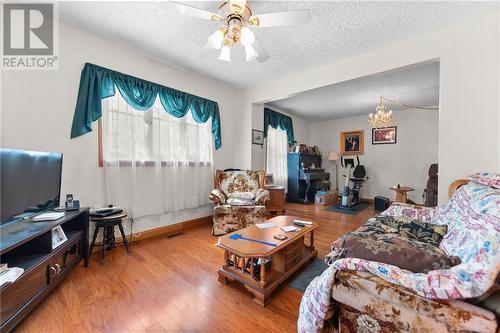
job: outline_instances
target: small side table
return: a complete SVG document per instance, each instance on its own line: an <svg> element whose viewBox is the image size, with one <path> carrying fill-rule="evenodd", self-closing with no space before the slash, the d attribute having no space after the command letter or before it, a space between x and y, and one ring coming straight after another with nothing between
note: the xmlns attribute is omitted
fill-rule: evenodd
<svg viewBox="0 0 500 333"><path fill-rule="evenodd" d="M414 191L415 191L415 189L410 187L404 186L400 187L390 187L391 190L396 191L396 200L394 201L401 203L406 203L407 201L407 192Z"/></svg>
<svg viewBox="0 0 500 333"><path fill-rule="evenodd" d="M268 212L274 212L282 215L285 210L285 187L281 186L270 185L265 187L270 193L270 198L266 203L266 207Z"/></svg>
<svg viewBox="0 0 500 333"><path fill-rule="evenodd" d="M90 248L90 256L93 250L98 233L101 228L103 229L103 240L101 250L101 259L104 260L105 258L106 251L111 249L115 247L114 227L118 225L124 244L128 253L130 253L130 248L123 229L122 220L127 217L127 214L124 210L124 212L104 217L99 218L95 217L91 217L90 221L95 223L95 228Z"/></svg>

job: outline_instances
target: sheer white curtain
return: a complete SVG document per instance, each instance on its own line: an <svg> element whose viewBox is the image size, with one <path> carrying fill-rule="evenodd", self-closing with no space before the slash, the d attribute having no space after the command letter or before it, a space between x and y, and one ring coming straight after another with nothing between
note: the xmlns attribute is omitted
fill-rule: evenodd
<svg viewBox="0 0 500 333"><path fill-rule="evenodd" d="M269 125L267 133L267 152L266 165L267 173L273 174L274 184L287 187L287 163L288 145L287 132L279 128L275 129L270 126Z"/></svg>
<svg viewBox="0 0 500 333"><path fill-rule="evenodd" d="M184 118L176 118L166 113L158 99L148 111L137 111L127 104L121 95L117 94L103 101L103 154L108 202L126 207L129 215L135 217L158 214L201 206L209 203L208 196L213 184L213 137L211 131L211 121L199 125L194 121L190 112Z"/></svg>

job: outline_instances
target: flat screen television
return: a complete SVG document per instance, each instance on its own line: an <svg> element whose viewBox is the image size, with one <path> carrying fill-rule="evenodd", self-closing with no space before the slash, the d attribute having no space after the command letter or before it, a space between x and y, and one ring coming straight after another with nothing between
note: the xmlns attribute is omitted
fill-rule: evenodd
<svg viewBox="0 0 500 333"><path fill-rule="evenodd" d="M60 194L62 163L63 153L31 151L4 148L0 148L0 196L1 225L7 223L29 217L43 211L52 209L58 207L60 202Z"/></svg>

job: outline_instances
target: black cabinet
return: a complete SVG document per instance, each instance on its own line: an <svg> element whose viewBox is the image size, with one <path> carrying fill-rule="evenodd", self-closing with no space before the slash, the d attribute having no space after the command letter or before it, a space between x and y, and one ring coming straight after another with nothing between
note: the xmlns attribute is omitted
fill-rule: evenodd
<svg viewBox="0 0 500 333"><path fill-rule="evenodd" d="M24 269L23 274L14 282L0 287L0 310L1 332L9 332L25 318L82 259L87 267L89 258L88 241L89 209L82 209L77 211L67 212L64 217L56 221L42 222L20 221L7 224L0 227L1 242L0 247L1 263L7 263L9 267L20 267ZM67 236L68 240L56 248L52 250L52 229L60 225Z"/></svg>
<svg viewBox="0 0 500 333"><path fill-rule="evenodd" d="M14 325L9 325L13 320L18 312L23 312L24 308L37 301L37 298L45 292L50 286L50 279L48 273L48 269L51 264L51 258L49 256L35 265L31 270L26 272L17 280L13 283L2 288L0 292L1 298L1 309L2 331L9 330ZM3 329L5 325L7 329Z"/></svg>

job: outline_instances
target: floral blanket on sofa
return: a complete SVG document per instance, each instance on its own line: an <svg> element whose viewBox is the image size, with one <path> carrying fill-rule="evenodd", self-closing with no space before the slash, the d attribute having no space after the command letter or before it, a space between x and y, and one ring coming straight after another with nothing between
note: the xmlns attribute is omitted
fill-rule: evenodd
<svg viewBox="0 0 500 333"><path fill-rule="evenodd" d="M298 326L300 332L315 332L321 330L325 320L334 315L330 297L336 298L332 291L337 271L353 271L368 272L392 284L400 286L420 296L430 299L463 299L477 297L487 292L494 283L500 269L500 192L498 188L500 175L477 174L470 177L471 183L459 188L447 204L439 207L434 211L430 209L418 209L404 205L394 205L381 215L399 218L416 218L421 221L429 221L436 225L447 226L447 231L439 245L440 249L450 257L457 256L461 263L448 268L431 270L424 273L417 273L386 263L356 258L342 258L333 262L329 268L320 276L314 279L305 291L300 307ZM327 257L330 261L340 254L335 251Z"/></svg>

